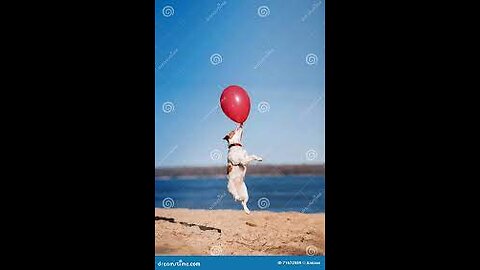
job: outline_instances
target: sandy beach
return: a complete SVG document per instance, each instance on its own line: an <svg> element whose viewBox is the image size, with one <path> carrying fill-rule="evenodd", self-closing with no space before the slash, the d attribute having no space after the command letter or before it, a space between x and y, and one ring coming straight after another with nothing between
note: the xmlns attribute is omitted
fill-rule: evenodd
<svg viewBox="0 0 480 270"><path fill-rule="evenodd" d="M280 213L265 211L254 211L249 215L239 210L207 210L173 209L155 208L155 251L157 255L282 255L325 255L325 214L305 214L297 212L284 212Z"/></svg>

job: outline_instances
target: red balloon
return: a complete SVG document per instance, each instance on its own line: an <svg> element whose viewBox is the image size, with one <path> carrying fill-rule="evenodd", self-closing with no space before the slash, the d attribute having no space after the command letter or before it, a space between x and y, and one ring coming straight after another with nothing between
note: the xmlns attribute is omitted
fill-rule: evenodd
<svg viewBox="0 0 480 270"><path fill-rule="evenodd" d="M224 113L232 120L236 122L241 124L245 122L249 115L250 109L250 99L247 92L239 86L231 85L224 89L220 98L221 107Z"/></svg>

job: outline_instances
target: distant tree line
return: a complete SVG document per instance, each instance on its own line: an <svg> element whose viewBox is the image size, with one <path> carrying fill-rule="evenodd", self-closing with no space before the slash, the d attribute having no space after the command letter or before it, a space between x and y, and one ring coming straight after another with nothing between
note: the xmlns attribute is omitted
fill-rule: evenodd
<svg viewBox="0 0 480 270"><path fill-rule="evenodd" d="M305 165L250 165L248 168L247 174L252 175L299 175L303 174L314 175L324 175L325 171L325 167L324 164L310 165ZM203 176L226 175L226 166L217 166L215 167L160 167L155 169L155 177L167 177L190 176Z"/></svg>

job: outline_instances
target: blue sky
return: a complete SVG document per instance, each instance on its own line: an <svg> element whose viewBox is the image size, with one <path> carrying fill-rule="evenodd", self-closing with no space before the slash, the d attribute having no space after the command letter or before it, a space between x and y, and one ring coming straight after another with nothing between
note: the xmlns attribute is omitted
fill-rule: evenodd
<svg viewBox="0 0 480 270"><path fill-rule="evenodd" d="M222 90L229 85L241 85L249 94L251 101L251 113L245 124L243 143L249 153L263 156L265 164L308 164L323 163L325 159L324 118L324 50L324 1L290 0L264 1L156 1L155 12L155 166L204 166L225 164L227 150L226 143L222 139L229 131L235 128L235 123L226 117L218 105ZM216 53L222 58L217 57L211 58Z"/></svg>

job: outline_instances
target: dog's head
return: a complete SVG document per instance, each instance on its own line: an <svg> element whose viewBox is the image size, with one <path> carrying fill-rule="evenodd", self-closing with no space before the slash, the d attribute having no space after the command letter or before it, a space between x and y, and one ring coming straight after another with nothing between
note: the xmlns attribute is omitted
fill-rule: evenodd
<svg viewBox="0 0 480 270"><path fill-rule="evenodd" d="M235 130L229 132L223 139L227 141L228 144L239 143L241 143L242 136L243 132L243 128L240 124Z"/></svg>

